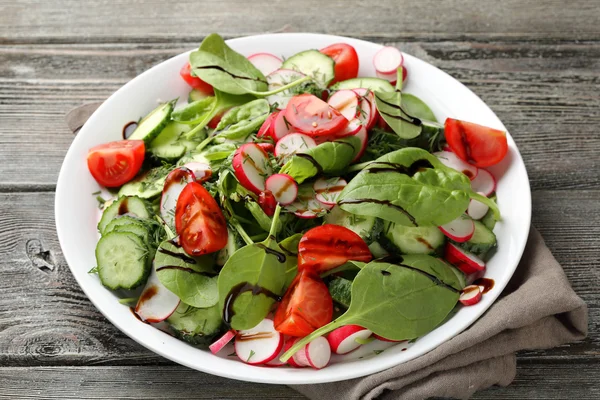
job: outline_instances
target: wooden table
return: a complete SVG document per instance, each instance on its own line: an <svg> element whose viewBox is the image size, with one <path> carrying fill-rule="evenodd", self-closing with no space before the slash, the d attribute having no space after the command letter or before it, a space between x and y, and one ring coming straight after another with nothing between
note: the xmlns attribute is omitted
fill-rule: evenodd
<svg viewBox="0 0 600 400"><path fill-rule="evenodd" d="M533 192L533 224L540 230L577 291L590 306L590 335L585 341L548 350L520 353L517 378L509 388L493 388L477 394L476 398L600 398L600 132L600 3L596 1L438 1L434 0L404 1L243 0L173 1L0 1L0 398L158 398L247 399L303 398L286 386L270 386L233 381L200 373L174 364L139 346L116 329L94 308L75 282L61 253L54 226L54 190L61 162L73 138L63 119L68 110L83 103L103 100L127 81L165 59L197 46L205 35L214 31L230 37L269 32L305 31L338 34L393 45L447 71L483 98L505 123L518 144L527 166Z"/></svg>

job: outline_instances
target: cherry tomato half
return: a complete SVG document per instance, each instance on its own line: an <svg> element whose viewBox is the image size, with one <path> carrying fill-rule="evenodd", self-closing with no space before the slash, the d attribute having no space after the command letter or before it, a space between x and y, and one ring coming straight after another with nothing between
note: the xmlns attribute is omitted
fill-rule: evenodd
<svg viewBox="0 0 600 400"><path fill-rule="evenodd" d="M352 231L342 226L330 224L326 224L311 229L303 235L299 243L298 262L299 271L307 270L315 274L320 274L327 271L342 265L349 260L367 262L372 259L372 255L368 247L362 238Z"/></svg>
<svg viewBox="0 0 600 400"><path fill-rule="evenodd" d="M89 171L98 183L106 187L117 187L122 185L133 179L140 169L144 160L145 152L145 146L143 140L121 140L99 145L92 148L88 151L87 162Z"/></svg>
<svg viewBox="0 0 600 400"><path fill-rule="evenodd" d="M503 131L464 121L449 118L445 120L444 134L449 146L456 155L463 160L478 167L487 167L495 164L501 161L505 156L508 150L506 133Z"/></svg>
<svg viewBox="0 0 600 400"><path fill-rule="evenodd" d="M184 250L189 254L195 256L215 252L226 246L228 235L227 228L225 219L220 208L215 200L210 194L200 183L194 182L190 182L185 187L178 198L176 206L175 223L180 242Z"/></svg>
<svg viewBox="0 0 600 400"><path fill-rule="evenodd" d="M275 329L281 333L297 337L303 337L332 321L333 305L332 299L327 287L320 277L305 271L298 274L286 292L282 300L277 309L274 319L274 323Z"/></svg>
<svg viewBox="0 0 600 400"><path fill-rule="evenodd" d="M342 129L348 124L348 120L335 109L322 100L315 96L310 94L303 94L293 97L289 102L285 111L285 117L289 124L295 128L298 132L303 133L315 138L331 135Z"/></svg>
<svg viewBox="0 0 600 400"><path fill-rule="evenodd" d="M201 80L199 77L192 75L191 66L189 62L187 62L180 71L180 74L184 81L193 88L198 90L207 95L213 95L214 93L213 87L209 84Z"/></svg>
<svg viewBox="0 0 600 400"><path fill-rule="evenodd" d="M359 59L356 50L350 45L343 43L336 43L320 50L320 52L329 56L334 59L335 65L334 69L335 77L331 84L341 81L357 77L359 69Z"/></svg>
<svg viewBox="0 0 600 400"><path fill-rule="evenodd" d="M261 207L265 213L265 214L269 216L273 216L277 205L277 202L273 194L270 190L263 190L259 195L258 199L258 203Z"/></svg>

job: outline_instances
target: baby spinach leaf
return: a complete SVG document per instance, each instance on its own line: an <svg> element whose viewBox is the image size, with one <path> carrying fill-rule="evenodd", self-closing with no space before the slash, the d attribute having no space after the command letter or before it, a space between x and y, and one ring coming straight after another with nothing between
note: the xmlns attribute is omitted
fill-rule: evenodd
<svg viewBox="0 0 600 400"><path fill-rule="evenodd" d="M183 303L196 307L203 308L210 307L218 303L218 298L217 279L212 256L208 255L199 257L191 257L185 253L182 248L174 244L174 242L168 240L161 243L156 253L154 260L154 266L158 277L162 284L179 297Z"/></svg>
<svg viewBox="0 0 600 400"><path fill-rule="evenodd" d="M355 156L360 149L360 139L354 136L352 136L329 142L325 142L300 154L296 154L285 163L280 172L292 176L299 184L310 178L322 172L323 173L333 175L339 175L344 172Z"/></svg>
<svg viewBox="0 0 600 400"><path fill-rule="evenodd" d="M221 137L232 140L245 138L256 129L260 127L270 113L270 106L267 100L261 99L257 99L236 107L225 114L215 129L215 133Z"/></svg>
<svg viewBox="0 0 600 400"><path fill-rule="evenodd" d="M486 204L499 216L499 211L495 203L471 190L469 178L457 171L445 166L434 156L422 149L414 148L406 148L387 154L372 162L349 182L340 195L338 203L343 210L356 214L376 217L407 226L433 225L440 226L453 220L465 212L471 198L476 199Z"/></svg>
<svg viewBox="0 0 600 400"><path fill-rule="evenodd" d="M286 255L286 282L285 286L287 289L297 274L298 269L297 260L298 248L299 242L303 235L304 234L298 233L288 237L280 242L279 245L282 250Z"/></svg>
<svg viewBox="0 0 600 400"><path fill-rule="evenodd" d="M194 125L200 123L205 118L206 114L210 112L214 106L216 99L214 96L210 96L203 99L189 103L173 111L171 115L171 119L177 122L185 124Z"/></svg>
<svg viewBox="0 0 600 400"><path fill-rule="evenodd" d="M428 121L437 122L437 120L433 112L426 103L416 96L408 93L403 93L401 99L401 104L404 111L408 114L419 119Z"/></svg>
<svg viewBox="0 0 600 400"><path fill-rule="evenodd" d="M378 112L394 132L400 137L404 139L411 139L417 137L421 132L420 120L409 115L402 109L402 96L401 91L387 92L375 91L375 100Z"/></svg>
<svg viewBox="0 0 600 400"><path fill-rule="evenodd" d="M277 243L274 235L281 209L278 204L273 217L273 221L268 237L265 241L248 245L238 250L229 258L221 271L218 279L219 299L220 306L223 311L223 319L234 329L238 330L254 328L270 311L273 304L284 292L286 281L286 265L287 257Z"/></svg>
<svg viewBox="0 0 600 400"><path fill-rule="evenodd" d="M222 37L217 34L209 34L202 42L198 50L190 53L190 63L194 73L201 79L221 91L237 95L248 93L249 90L254 91L265 91L268 87L264 76L247 58L230 48L225 42Z"/></svg>
<svg viewBox="0 0 600 400"><path fill-rule="evenodd" d="M204 157L207 161L216 161L223 160L230 156L237 148L236 144L230 143L224 143L220 144L211 146L200 153L200 156Z"/></svg>
<svg viewBox="0 0 600 400"><path fill-rule="evenodd" d="M460 292L454 287L457 283L453 271L445 271L446 264L430 256L421 256L421 259L399 259L394 262L372 261L361 269L352 283L350 307L343 315L300 340L281 357L282 362L288 360L293 354L315 338L326 334L343 325L356 324L364 327L381 336L394 340L412 339L428 333L441 323L456 305ZM447 278L450 283L444 282Z"/></svg>

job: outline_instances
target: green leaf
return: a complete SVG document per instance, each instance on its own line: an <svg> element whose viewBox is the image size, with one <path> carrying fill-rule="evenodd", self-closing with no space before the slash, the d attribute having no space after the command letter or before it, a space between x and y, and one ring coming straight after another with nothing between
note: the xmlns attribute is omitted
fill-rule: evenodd
<svg viewBox="0 0 600 400"><path fill-rule="evenodd" d="M200 153L200 156L204 157L207 161L216 161L223 160L230 156L237 148L236 144L230 143L225 143L211 146Z"/></svg>
<svg viewBox="0 0 600 400"><path fill-rule="evenodd" d="M425 260L398 259L395 263L380 261L374 261L363 267L354 280L352 286L351 302L347 311L340 317L300 340L281 357L282 362L288 360L293 354L315 338L326 334L343 325L354 324L367 328L376 334L392 340L406 340L424 335L440 324L456 305L460 292L451 285L443 282L442 278L452 279L453 273L444 271L439 261L428 255Z"/></svg>
<svg viewBox="0 0 600 400"><path fill-rule="evenodd" d="M280 242L279 245L282 250L286 255L286 281L285 288L289 287L291 283L297 274L298 270L297 260L298 248L299 242L303 235L304 234L298 233L288 237Z"/></svg>
<svg viewBox="0 0 600 400"><path fill-rule="evenodd" d="M203 40L198 50L190 53L190 62L193 72L201 79L219 90L227 93L241 95L253 91L265 91L267 88L266 80L263 74L245 57L230 48L218 34L211 34Z"/></svg>
<svg viewBox="0 0 600 400"><path fill-rule="evenodd" d="M214 264L213 257L209 255L198 257L191 257L185 253L181 247L174 245L172 241L165 241L160 244L154 260L154 265L158 278L164 286L178 296L182 302L191 306L202 308L210 307L218 303L217 277L214 268Z"/></svg>
<svg viewBox="0 0 600 400"><path fill-rule="evenodd" d="M360 139L354 136L336 140L332 142L325 142L313 148L304 151L302 155L296 155L292 157L285 163L280 172L290 175L300 184L306 180L316 175L320 172L331 175L339 175L344 172L355 156L360 150L361 145Z"/></svg>
<svg viewBox="0 0 600 400"><path fill-rule="evenodd" d="M416 96L408 93L403 93L401 99L402 108L408 115L424 120L435 122L438 122L433 112L426 103Z"/></svg>
<svg viewBox="0 0 600 400"><path fill-rule="evenodd" d="M215 129L216 133L221 137L232 140L245 138L252 132L260 127L270 113L270 106L267 100L261 99L257 99L231 109L221 120Z"/></svg>
<svg viewBox="0 0 600 400"><path fill-rule="evenodd" d="M210 96L203 99L189 103L173 111L171 115L171 119L177 122L185 124L194 125L200 123L213 108L217 99L213 96Z"/></svg>
<svg viewBox="0 0 600 400"><path fill-rule="evenodd" d="M238 330L254 328L269 313L273 304L284 292L286 280L286 265L287 257L277 243L274 234L282 207L278 205L275 212L272 225L268 237L265 241L248 245L235 252L227 261L218 278L219 302L226 323L230 324L231 328Z"/></svg>
<svg viewBox="0 0 600 400"><path fill-rule="evenodd" d="M378 112L394 132L400 137L404 139L411 139L417 137L421 132L420 121L407 114L402 108L402 95L400 91L389 92L375 91L375 100Z"/></svg>
<svg viewBox="0 0 600 400"><path fill-rule="evenodd" d="M443 225L457 218L466 211L471 198L484 202L499 215L499 211L494 202L472 191L469 178L457 171L445 166L434 156L422 149L414 148L406 148L388 154L372 162L349 182L340 195L338 203L343 210L356 214L376 217L403 225L410 226Z"/></svg>

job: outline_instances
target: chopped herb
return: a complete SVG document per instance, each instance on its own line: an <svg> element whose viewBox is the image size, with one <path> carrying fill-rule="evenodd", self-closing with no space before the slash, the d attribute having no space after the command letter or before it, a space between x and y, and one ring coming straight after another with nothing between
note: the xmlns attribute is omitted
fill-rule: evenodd
<svg viewBox="0 0 600 400"><path fill-rule="evenodd" d="M96 266L94 267L88 271L89 274L98 273L98 267Z"/></svg>
<svg viewBox="0 0 600 400"><path fill-rule="evenodd" d="M373 351L375 355L381 354L381 353L385 351L383 350L375 350Z"/></svg>
<svg viewBox="0 0 600 400"><path fill-rule="evenodd" d="M416 342L418 338L415 338L408 341L409 344L414 343Z"/></svg>
<svg viewBox="0 0 600 400"><path fill-rule="evenodd" d="M95 197L98 202L98 207L101 211L103 209L106 202L106 200L99 195Z"/></svg>
<svg viewBox="0 0 600 400"><path fill-rule="evenodd" d="M249 355L246 361L247 362L249 362L251 358L255 355L255 352L252 350L251 350Z"/></svg>
<svg viewBox="0 0 600 400"><path fill-rule="evenodd" d="M226 356L229 357L236 356L236 352L235 351L231 353Z"/></svg>
<svg viewBox="0 0 600 400"><path fill-rule="evenodd" d="M101 194L101 191L97 191L92 193L93 196L97 196L97 195Z"/></svg>

